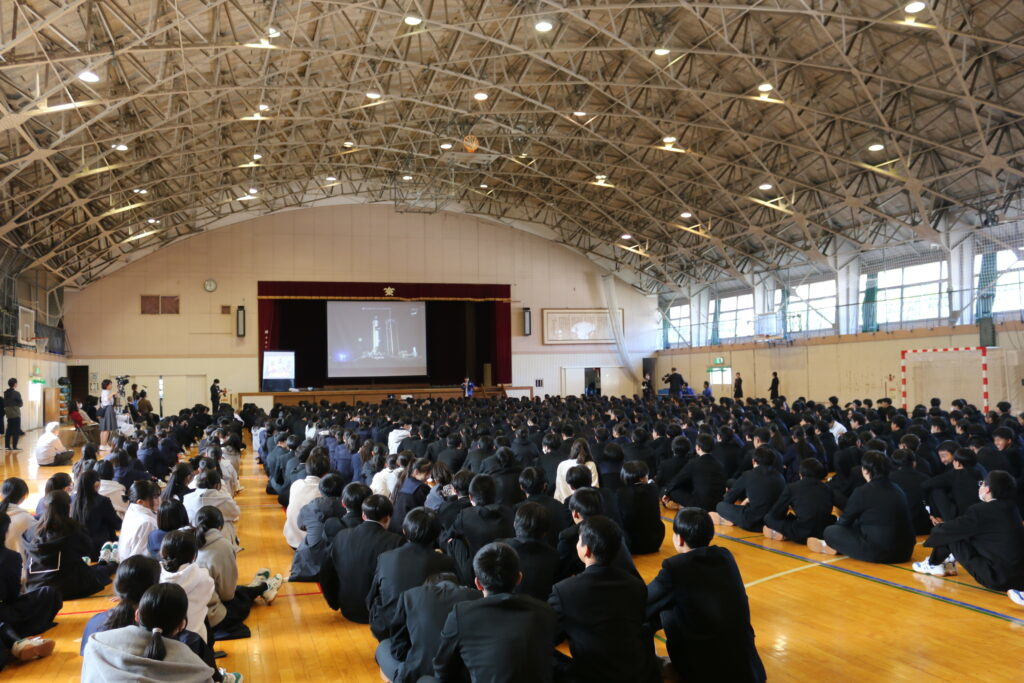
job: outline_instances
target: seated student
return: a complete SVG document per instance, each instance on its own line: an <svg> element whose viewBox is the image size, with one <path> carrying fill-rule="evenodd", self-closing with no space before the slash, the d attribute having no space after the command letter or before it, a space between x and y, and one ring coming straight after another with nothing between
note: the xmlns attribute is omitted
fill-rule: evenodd
<svg viewBox="0 0 1024 683"><path fill-rule="evenodd" d="M315 447L312 440L307 439L301 443L295 453L285 464L282 478L280 482L278 500L282 507L288 508L291 486L297 481L301 480L307 475L306 464L310 456L316 453L329 459L326 449Z"/></svg>
<svg viewBox="0 0 1024 683"><path fill-rule="evenodd" d="M159 505L159 486L147 480L139 480L131 485L128 492L128 497L131 502L123 520L118 543L118 561L122 562L135 554L147 554L149 535L158 528L157 523L156 510Z"/></svg>
<svg viewBox="0 0 1024 683"><path fill-rule="evenodd" d="M985 472L977 464L977 455L970 448L957 448L953 456L952 468L923 482L922 486L930 511L933 523L937 524L943 521L950 521L965 513L973 505L978 502L978 482L984 478Z"/></svg>
<svg viewBox="0 0 1024 683"><path fill-rule="evenodd" d="M586 568L582 573L554 584L548 602L558 618L558 639L568 639L572 660L563 664L572 680L615 683L628 680L650 683L661 683L660 668L657 664L652 635L644 624L648 590L642 579L613 567L611 563L622 544L622 532L615 523L606 517L598 515L581 522L577 550L579 558ZM623 468L647 465L642 460L626 462Z"/></svg>
<svg viewBox="0 0 1024 683"><path fill-rule="evenodd" d="M346 516L346 510L340 498L343 492L343 477L333 472L322 477L318 483L320 496L307 503L299 512L297 526L305 534L295 551L291 567L289 582L315 582L326 554L330 540L344 525L343 520ZM354 486L364 486L355 482ZM328 536L328 526L332 532Z"/></svg>
<svg viewBox="0 0 1024 683"><path fill-rule="evenodd" d="M445 501L455 495L452 484L453 474L444 463L438 462L434 462L431 467L429 481L434 482L430 486L430 491L423 505L432 510L437 511Z"/></svg>
<svg viewBox="0 0 1024 683"><path fill-rule="evenodd" d="M928 512L925 507L925 497L923 485L929 478L927 474L917 470L918 462L911 450L900 448L892 454L893 470L889 477L905 494L910 507L912 523L915 535L924 535L930 532L932 525Z"/></svg>
<svg viewBox="0 0 1024 683"><path fill-rule="evenodd" d="M1009 473L1013 476L1019 479L1024 478L1024 454L1018 445L1016 445L1013 431L1008 427L998 427L992 431L992 437L995 448L998 452L1009 464Z"/></svg>
<svg viewBox="0 0 1024 683"><path fill-rule="evenodd" d="M375 494L366 498L362 505L362 523L355 528L342 530L334 537L320 573L320 583L325 600L332 609L339 610L346 619L358 623L369 623L367 600L376 571L379 555L403 544L404 538L387 530L393 510L390 500L384 496Z"/></svg>
<svg viewBox="0 0 1024 683"><path fill-rule="evenodd" d="M775 540L789 540L804 544L809 537L821 537L826 527L837 522L832 513L834 505L834 494L822 480L826 474L824 467L817 458L806 458L799 465L799 480L788 484L782 494L764 520L763 534L767 538Z"/></svg>
<svg viewBox="0 0 1024 683"><path fill-rule="evenodd" d="M81 675L81 683L102 683L125 680L142 681L174 681L178 683L208 683L212 678L210 667L186 645L173 638L186 627L189 598L180 586L167 583L149 587L139 601L138 624L91 634L85 646Z"/></svg>
<svg viewBox="0 0 1024 683"><path fill-rule="evenodd" d="M168 475L172 466L178 462L175 456L173 463L164 459L163 455L158 447L158 440L156 435L150 434L144 438L138 451L137 458L151 475L158 479L165 479Z"/></svg>
<svg viewBox="0 0 1024 683"><path fill-rule="evenodd" d="M161 545L160 559L161 567L161 583L172 583L181 586L188 596L187 628L209 642L206 620L209 615L211 604L217 604L214 581L207 569L197 564L198 547L195 530L191 528L169 532L165 537Z"/></svg>
<svg viewBox="0 0 1024 683"><path fill-rule="evenodd" d="M30 590L45 587L57 589L62 599L71 600L95 594L110 582L110 577L116 568L114 563L92 566L87 565L83 560L91 552L92 541L82 526L70 516L71 500L64 490L51 491L44 499L43 513L36 525L25 533L23 550L26 558L25 571L25 587Z"/></svg>
<svg viewBox="0 0 1024 683"><path fill-rule="evenodd" d="M60 422L48 422L43 433L39 438L33 452L38 466L63 466L71 462L73 455L73 449L68 449L61 441L59 435Z"/></svg>
<svg viewBox="0 0 1024 683"><path fill-rule="evenodd" d="M559 569L558 578L562 579L581 573L585 568L576 551L579 538L579 524L586 519L598 515L604 515L604 501L597 489L581 488L569 498L569 508L573 525L567 528L559 535L557 549L559 556ZM640 577L624 539L619 552L612 560L611 565L633 575Z"/></svg>
<svg viewBox="0 0 1024 683"><path fill-rule="evenodd" d="M569 469L578 466L589 468L591 475L591 484L592 488L598 488L600 474L591 456L589 446L584 438L573 439L568 458L559 463L556 473L554 496L559 502L563 502L571 495L573 490L566 480Z"/></svg>
<svg viewBox="0 0 1024 683"><path fill-rule="evenodd" d="M496 540L514 535L513 516L510 509L495 502L496 494L496 485L492 477L481 473L473 477L469 487L469 498L472 506L461 511L446 534L442 535L441 546L445 552L456 560L457 572L467 584L471 581L471 558L485 545Z"/></svg>
<svg viewBox="0 0 1024 683"><path fill-rule="evenodd" d="M231 496L227 492L222 490L222 483L219 471L213 461L205 459L201 462L199 471L194 481L196 489L184 497L183 502L192 524L195 525L196 515L201 507L209 505L219 508L223 514L225 522L224 534L236 547L238 544L236 526L240 518L240 509Z"/></svg>
<svg viewBox="0 0 1024 683"><path fill-rule="evenodd" d="M430 475L432 464L428 459L421 458L404 469L397 479L395 488L390 495L394 510L390 524L390 530L397 533L402 530L402 523L406 515L410 510L423 506L430 492L430 488L426 483Z"/></svg>
<svg viewBox="0 0 1024 683"><path fill-rule="evenodd" d="M16 477L10 477L5 479L0 490L0 515L7 516L9 523L4 538L4 544L6 548L21 554L23 534L35 524L35 519L30 512L20 507L27 497L29 490L28 486L23 479Z"/></svg>
<svg viewBox="0 0 1024 683"><path fill-rule="evenodd" d="M621 487L620 473L625 456L621 444L608 442L601 444L600 456L594 458L599 474L600 489L609 489L614 491ZM607 434L607 430L599 429L598 431Z"/></svg>
<svg viewBox="0 0 1024 683"><path fill-rule="evenodd" d="M284 536L287 543L294 549L300 545L306 532L299 527L299 516L304 506L321 495L320 490L321 479L329 472L329 462L327 454L321 449L315 449L310 454L305 463L306 477L292 483L290 488L284 528Z"/></svg>
<svg viewBox="0 0 1024 683"><path fill-rule="evenodd" d="M755 449L753 461L754 467L741 475L735 482L725 497L710 514L714 524L729 526L736 525L746 530L758 532L762 531L765 516L772 508L785 489L785 480L775 466L776 454L766 446ZM747 500L747 504L736 504L743 499Z"/></svg>
<svg viewBox="0 0 1024 683"><path fill-rule="evenodd" d="M208 571L215 584L215 590L209 608L209 623L216 641L250 637L251 633L244 623L255 600L261 597L266 605L272 604L283 581L281 574L271 575L269 570L261 569L247 586L238 586L238 568L234 547L222 533L223 518L219 508L204 505L197 514L196 539L198 550L196 564Z"/></svg>
<svg viewBox="0 0 1024 683"><path fill-rule="evenodd" d="M114 467L108 460L96 461L93 468L100 477L98 493L109 500L119 518L123 520L129 505L125 487L113 478Z"/></svg>
<svg viewBox="0 0 1024 683"><path fill-rule="evenodd" d="M19 552L0 546L0 622L23 636L34 636L54 626L53 620L63 605L61 595L57 588L50 586L42 586L33 590L22 592L23 559ZM0 535L7 534L12 520L6 515L0 514Z"/></svg>
<svg viewBox="0 0 1024 683"><path fill-rule="evenodd" d="M527 467L521 472L518 482L526 497L525 501L520 506L526 502L540 504L548 513L548 524L544 539L547 543L553 547L557 544L558 535L572 523L567 507L548 493L543 470L536 467Z"/></svg>
<svg viewBox="0 0 1024 683"><path fill-rule="evenodd" d="M979 487L978 496L981 501L956 518L942 523L933 528L924 545L933 549L929 558L913 564L914 571L935 576L956 576L956 562L960 563L979 583L989 589L1003 591L1024 589L1024 527L1016 504L1017 484L1009 473L997 470L989 473Z"/></svg>
<svg viewBox="0 0 1024 683"><path fill-rule="evenodd" d="M522 501L524 497L522 492L518 485L518 480L522 467L511 448L502 446L491 456L484 461L481 467L481 472L494 478L497 490L496 502L501 505L512 507Z"/></svg>
<svg viewBox="0 0 1024 683"><path fill-rule="evenodd" d="M689 458L692 445L687 436L677 435L670 440L666 457L661 460L655 477L655 483L664 490L686 464ZM679 426L674 424L675 430L679 430Z"/></svg>
<svg viewBox="0 0 1024 683"><path fill-rule="evenodd" d="M421 506L409 511L404 520L402 530L407 542L403 545L383 553L378 558L376 570L367 599L369 607L371 632L379 640L389 637L398 601L405 590L421 585L427 577L435 574L454 571L454 560L436 550L437 542L441 530L435 513Z"/></svg>
<svg viewBox="0 0 1024 683"><path fill-rule="evenodd" d="M671 503L688 507L699 507L711 511L721 502L725 493L727 474L720 463L712 454L715 448L714 438L708 434L701 434L697 437L695 449L696 456L690 458L675 476L664 486L663 501L667 506ZM689 441L685 440L678 442L679 447L689 446ZM677 445L674 441L673 448Z"/></svg>
<svg viewBox="0 0 1024 683"><path fill-rule="evenodd" d="M117 448L105 459L109 460L114 467L114 480L119 483L127 489L131 487L132 483L139 480L152 480L152 476L144 466L133 456L126 450L122 448Z"/></svg>
<svg viewBox="0 0 1024 683"><path fill-rule="evenodd" d="M64 491L70 497L73 490L73 479L67 472L58 472L48 478L44 485L43 497L38 500L34 516L38 519L42 515L45 501L45 496L54 491Z"/></svg>
<svg viewBox="0 0 1024 683"><path fill-rule="evenodd" d="M110 500L98 492L100 480L98 473L93 469L88 469L80 475L72 502L71 517L81 525L92 540L92 549L88 554L93 561L112 562L117 558L116 549L117 533L122 526L122 520L116 513Z"/></svg>
<svg viewBox="0 0 1024 683"><path fill-rule="evenodd" d="M887 478L890 467L888 458L881 452L872 450L865 453L861 464L862 474L867 483L857 488L850 497L837 523L826 528L823 539L811 537L806 544L812 551L834 554L840 553L862 561L882 563L900 563L908 561L911 557L916 540L911 523L909 507L904 492Z"/></svg>
<svg viewBox="0 0 1024 683"><path fill-rule="evenodd" d="M610 518L623 529L623 521L618 501L617 490L613 489L595 488L590 485L594 482L592 470L584 466L572 466L566 474L565 479L571 492L584 488L594 488L599 494L603 501L604 514Z"/></svg>
<svg viewBox="0 0 1024 683"><path fill-rule="evenodd" d="M433 673L433 659L440 643L442 629L448 615L456 603L483 598L481 591L460 585L457 575L451 573L442 573L428 577L422 586L411 588L400 595L390 629L394 636L382 641L376 650L376 660L384 676L394 683L416 683L423 677Z"/></svg>
<svg viewBox="0 0 1024 683"><path fill-rule="evenodd" d="M264 468L268 477L266 493L276 495L281 493L280 488L283 484L284 468L287 462L291 457L293 452L301 442L297 437L290 434L286 428L276 434L273 447L264 460Z"/></svg>
<svg viewBox="0 0 1024 683"><path fill-rule="evenodd" d="M147 542L147 554L154 559L160 556L160 548L164 537L172 531L189 527L190 523L187 512L181 502L173 498L161 501L156 513L157 528L150 533Z"/></svg>
<svg viewBox="0 0 1024 683"><path fill-rule="evenodd" d="M559 557L556 549L545 540L549 525L550 516L547 509L537 503L526 501L516 509L514 523L515 537L501 541L514 549L519 557L523 576L521 583L516 587L515 592L524 593L540 600L547 600L558 574L559 564Z"/></svg>
<svg viewBox="0 0 1024 683"><path fill-rule="evenodd" d="M390 498L391 492L388 482L397 475L400 470L398 454L389 454L385 460L385 467L374 474L370 482L370 487L374 494L381 495Z"/></svg>
<svg viewBox="0 0 1024 683"><path fill-rule="evenodd" d="M324 531L328 540L332 539L335 534L342 528L353 528L362 524L362 503L373 493L367 484L356 482L352 482L343 489L341 501L345 511L344 515L341 519L341 527L336 529L329 527Z"/></svg>
<svg viewBox="0 0 1024 683"><path fill-rule="evenodd" d="M161 495L161 500L175 499L183 502L185 496L194 490L191 486L196 473L192 467L188 462L179 462L171 471L165 487Z"/></svg>
<svg viewBox="0 0 1024 683"><path fill-rule="evenodd" d="M554 613L548 605L529 596L511 593L521 579L518 556L509 546L501 543L492 543L482 547L473 560L476 587L483 592L484 598L455 603L441 631L441 639L434 661L435 678L444 681L462 680L466 676L475 681L526 681L545 683L553 680L552 644L555 640L556 620Z"/></svg>
<svg viewBox="0 0 1024 683"><path fill-rule="evenodd" d="M633 555L654 553L660 550L665 534L665 526L662 520L658 487L649 481L649 472L646 464L641 460L633 460L623 464L621 475L623 486L617 491L618 505L622 518L622 529L630 551Z"/></svg>
<svg viewBox="0 0 1024 683"><path fill-rule="evenodd" d="M684 508L678 511L673 522L673 544L679 554L664 561L658 575L648 586L647 618L656 631L664 627L668 653L674 667L688 681L703 682L731 681L766 681L766 673L755 646L755 634L751 626L749 604L741 575L732 554L725 548L710 545L715 533L710 514L698 508Z"/></svg>

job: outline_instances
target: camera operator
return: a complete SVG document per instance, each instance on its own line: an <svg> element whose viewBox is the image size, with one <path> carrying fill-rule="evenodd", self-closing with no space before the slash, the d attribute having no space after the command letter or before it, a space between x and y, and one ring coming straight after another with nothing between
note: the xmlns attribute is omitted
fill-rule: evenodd
<svg viewBox="0 0 1024 683"><path fill-rule="evenodd" d="M669 395L677 398L681 398L684 384L684 378L678 373L677 368L672 367L671 372L667 374L662 378L662 382L669 385Z"/></svg>

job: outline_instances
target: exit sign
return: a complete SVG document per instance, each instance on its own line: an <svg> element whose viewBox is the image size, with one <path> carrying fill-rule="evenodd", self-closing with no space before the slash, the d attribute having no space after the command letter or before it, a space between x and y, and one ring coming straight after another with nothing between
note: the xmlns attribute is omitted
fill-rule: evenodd
<svg viewBox="0 0 1024 683"><path fill-rule="evenodd" d="M712 362L716 365L722 365L725 363L725 359L722 357L715 357Z"/></svg>

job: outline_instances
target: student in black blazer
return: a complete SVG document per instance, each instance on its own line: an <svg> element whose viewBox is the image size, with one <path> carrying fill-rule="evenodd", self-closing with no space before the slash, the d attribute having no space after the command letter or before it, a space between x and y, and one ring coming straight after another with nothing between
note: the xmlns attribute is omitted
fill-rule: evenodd
<svg viewBox="0 0 1024 683"><path fill-rule="evenodd" d="M772 450L766 447L758 447L753 456L754 467L740 476L729 491L711 514L714 523L728 526L735 525L747 530L758 532L762 530L765 515L771 510L785 488L785 481L782 475L775 467L776 455ZM744 499L748 501L746 505L738 505L737 502Z"/></svg>
<svg viewBox="0 0 1024 683"><path fill-rule="evenodd" d="M570 662L564 662L566 673L571 679L596 683L618 683L622 681L636 681L640 683L657 683L661 680L659 667L656 662L652 635L645 624L647 589L642 579L610 566L622 543L622 533L616 524L606 517L598 515L581 522L577 551L580 560L586 567L582 573L554 585L548 602L558 617L559 640L567 638L572 658ZM625 465L645 465L640 460Z"/></svg>
<svg viewBox="0 0 1024 683"><path fill-rule="evenodd" d="M809 537L820 537L827 526L835 523L836 519L832 513L834 505L834 494L822 480L825 475L824 467L817 458L806 458L799 465L799 480L787 485L783 493L766 517L763 533L766 538L777 540L789 540L804 544Z"/></svg>
<svg viewBox="0 0 1024 683"><path fill-rule="evenodd" d="M455 521L462 511L472 506L469 496L469 487L475 475L467 470L462 470L453 475L451 483L456 495L444 501L438 509L438 518L442 528L442 538L445 538Z"/></svg>
<svg viewBox="0 0 1024 683"><path fill-rule="evenodd" d="M687 507L699 507L711 511L721 502L725 493L727 473L718 460L712 455L715 445L713 437L707 434L700 434L696 440L696 456L689 459L671 481L664 487L663 500L666 504L673 503Z"/></svg>
<svg viewBox="0 0 1024 683"><path fill-rule="evenodd" d="M922 485L934 522L950 521L963 514L978 501L978 482L982 480L986 473L977 464L977 455L970 448L957 448L953 455L952 468L925 481Z"/></svg>
<svg viewBox="0 0 1024 683"><path fill-rule="evenodd" d="M71 518L80 523L92 542L89 555L92 560L97 560L105 543L117 540L117 533L122 525L122 520L117 514L110 499L98 492L100 477L95 469L89 468L80 474L71 507Z"/></svg>
<svg viewBox="0 0 1024 683"><path fill-rule="evenodd" d="M715 533L709 513L697 508L684 508L677 513L673 525L673 544L680 554L664 561L658 575L648 586L647 618L654 629L664 628L668 653L673 665L688 683L728 681L732 683L766 681L766 674L755 646L755 635L751 625L749 605L742 578L731 553L725 548L710 545Z"/></svg>
<svg viewBox="0 0 1024 683"><path fill-rule="evenodd" d="M532 683L550 683L553 678L553 654L552 645L555 641L556 616L548 605L526 595L511 592L521 579L519 560L514 550L502 543L492 543L481 549L473 559L474 583L485 595L482 599L456 603L447 618L441 633L441 641L434 660L435 678L441 681L459 681L467 676L474 681L528 681Z"/></svg>
<svg viewBox="0 0 1024 683"><path fill-rule="evenodd" d="M466 452L463 448L463 443L462 438L458 433L454 433L447 437L447 447L439 452L436 457L437 462L442 462L449 467L452 472L457 472L461 469L466 457Z"/></svg>
<svg viewBox="0 0 1024 683"><path fill-rule="evenodd" d="M569 500L569 508L574 524L559 534L557 549L559 556L559 579L567 578L583 571L585 566L579 559L576 549L579 537L579 523L591 517L604 514L603 500L598 491L591 488L583 488L573 493ZM625 541L622 541L619 553L613 558L611 565L628 573L640 577Z"/></svg>
<svg viewBox="0 0 1024 683"><path fill-rule="evenodd" d="M982 585L993 590L1003 591L1024 589L1024 527L1016 504L1017 484L1009 473L997 470L988 474L979 488L979 501L956 519L944 522L934 528L924 546L934 548L929 558L913 564L914 571L935 576L955 575L957 561Z"/></svg>
<svg viewBox="0 0 1024 683"><path fill-rule="evenodd" d="M513 515L510 508L496 504L496 485L493 478L488 475L479 474L472 478L469 489L469 496L472 506L461 511L447 533L442 536L441 548L456 561L458 575L468 584L472 579L472 559L483 546L498 539L514 536Z"/></svg>
<svg viewBox="0 0 1024 683"><path fill-rule="evenodd" d="M383 553L378 558L376 571L367 599L369 610L371 631L379 641L392 635L390 629L401 593L410 588L422 585L426 578L435 574L454 571L454 561L449 557L438 552L436 546L441 529L435 513L423 507L417 507L407 512L402 529L408 543Z"/></svg>
<svg viewBox="0 0 1024 683"><path fill-rule="evenodd" d="M440 643L442 629L449 613L457 603L484 597L477 589L461 586L454 573L443 573L428 577L422 586L411 588L400 596L390 630L395 634L381 642L376 651L376 659L384 675L393 683L417 683L422 676L430 677L433 672L433 659Z"/></svg>
<svg viewBox="0 0 1024 683"><path fill-rule="evenodd" d="M894 469L890 476L891 481L901 488L906 496L910 508L912 524L916 535L924 535L930 533L932 525L928 512L925 508L925 497L923 485L929 478L927 474L917 469L919 462L911 450L901 448L896 450L892 456Z"/></svg>
<svg viewBox="0 0 1024 683"><path fill-rule="evenodd" d="M556 433L546 433L541 442L541 455L537 462L537 466L541 468L544 473L544 478L551 488L552 491L557 478L557 472L558 466L565 458L561 451L562 440Z"/></svg>
<svg viewBox="0 0 1024 683"><path fill-rule="evenodd" d="M369 623L367 600L377 567L378 559L380 555L403 544L404 538L387 530L393 509L390 501L384 495L370 495L362 504L363 523L354 528L342 530L334 537L328 556L320 572L320 582L325 600L332 609L340 610L345 618L356 623Z"/></svg>
<svg viewBox="0 0 1024 683"><path fill-rule="evenodd" d="M344 487L341 499L342 505L346 510L341 520L341 528L354 528L362 524L362 503L373 493L368 485L360 482L351 482ZM333 538L333 534L327 533L328 538Z"/></svg>
<svg viewBox="0 0 1024 683"><path fill-rule="evenodd" d="M672 439L668 456L659 463L655 481L660 488L665 489L672 480L684 467L691 453L692 445L688 438L680 435Z"/></svg>
<svg viewBox="0 0 1024 683"><path fill-rule="evenodd" d="M902 490L888 478L890 463L884 453L872 450L864 454L861 465L862 475L867 483L857 488L849 499L837 524L826 527L823 539L811 537L806 544L813 551L831 554L841 553L862 561L881 563L899 563L908 561L911 557L916 540L911 523L909 506Z"/></svg>
<svg viewBox="0 0 1024 683"><path fill-rule="evenodd" d="M618 505L623 521L623 529L629 550L633 555L654 553L660 550L665 534L665 527L661 517L660 498L657 486L649 481L649 472L646 464L641 461L629 461L622 466L621 477L624 486L617 491Z"/></svg>
<svg viewBox="0 0 1024 683"><path fill-rule="evenodd" d="M495 454L484 461L482 465L481 472L494 478L497 490L496 503L511 507L523 501L524 496L518 484L518 479L522 469L512 449L507 447L500 447Z"/></svg>
<svg viewBox="0 0 1024 683"><path fill-rule="evenodd" d="M569 488L573 492L583 488L594 488L593 473L590 468L584 465L573 465L566 473L566 482ZM613 520L622 528L623 521L615 490L603 488L595 488L603 500L604 514Z"/></svg>
<svg viewBox="0 0 1024 683"><path fill-rule="evenodd" d="M527 467L520 473L519 480L520 487L525 495L525 501L519 504L517 508L527 502L539 504L548 511L548 526L543 539L553 547L557 544L558 535L566 528L573 524L567 507L548 493L548 486L544 479L544 474L542 469L535 467Z"/></svg>
<svg viewBox="0 0 1024 683"><path fill-rule="evenodd" d="M547 543L545 539L549 524L549 513L542 505L531 502L525 502L517 508L514 523L516 537L502 541L514 549L519 556L523 579L514 591L546 601L558 574L559 556L555 548Z"/></svg>

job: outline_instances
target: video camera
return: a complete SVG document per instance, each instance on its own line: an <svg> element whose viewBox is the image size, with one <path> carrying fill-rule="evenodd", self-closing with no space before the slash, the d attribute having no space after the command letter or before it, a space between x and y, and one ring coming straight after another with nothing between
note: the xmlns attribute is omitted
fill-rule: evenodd
<svg viewBox="0 0 1024 683"><path fill-rule="evenodd" d="M117 393L124 398L125 394L125 387L129 384L130 380L130 376L126 375L116 376L115 381L117 385Z"/></svg>

